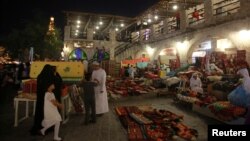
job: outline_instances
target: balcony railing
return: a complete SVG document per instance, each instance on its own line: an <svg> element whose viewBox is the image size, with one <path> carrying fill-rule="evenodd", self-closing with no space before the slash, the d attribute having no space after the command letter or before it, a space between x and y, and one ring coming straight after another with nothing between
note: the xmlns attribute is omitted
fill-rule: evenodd
<svg viewBox="0 0 250 141"><path fill-rule="evenodd" d="M167 27L167 32L170 33L175 31L179 29L180 27L179 26L181 25L177 25L177 21L176 17L170 17L172 18L168 18Z"/></svg>
<svg viewBox="0 0 250 141"><path fill-rule="evenodd" d="M238 12L240 8L240 1L238 0L223 0L214 4L213 5L213 16L218 17L223 16L227 16Z"/></svg>
<svg viewBox="0 0 250 141"><path fill-rule="evenodd" d="M204 7L208 5L202 4L198 5L190 9L185 10L187 14L186 21L182 20L180 21L185 23L187 27L192 27L199 24L199 25L203 26L202 23L204 23L206 19L205 18L214 20L214 18L210 18L213 17L217 17L216 18L215 20L220 19L224 20L223 19L222 17L229 16L232 14L238 13L241 5L240 0L216 0L216 3L212 3L211 7L206 9L211 9L212 15L207 14L204 13L206 12ZM156 39L160 38L168 34L171 34L176 32L179 28L179 24L175 16L169 18L164 20L165 23L162 21L153 25L150 25L146 27L140 31L136 31L131 34L126 36L126 38L120 35L116 35L116 40L119 42L126 42L137 43L143 41L152 41ZM76 36L73 31L72 29L70 32L70 38L77 39L87 39L87 34L85 33L80 33ZM94 35L94 40L109 40L109 36L108 35L102 36L101 37L99 33L98 35ZM195 11L198 16L194 14ZM207 16L211 16L211 17L205 17L205 15Z"/></svg>

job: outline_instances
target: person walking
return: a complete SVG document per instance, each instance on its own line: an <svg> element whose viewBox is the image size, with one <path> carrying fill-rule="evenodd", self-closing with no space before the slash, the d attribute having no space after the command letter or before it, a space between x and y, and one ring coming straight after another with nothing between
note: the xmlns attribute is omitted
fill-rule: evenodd
<svg viewBox="0 0 250 141"><path fill-rule="evenodd" d="M84 101L85 113L85 120L84 124L87 125L89 122L94 123L96 122L96 108L95 97L95 93L94 89L97 85L98 82L96 80L92 81L90 81L90 76L91 78L90 74L86 74L84 79L81 85L83 89L83 93L84 92L82 96ZM90 114L91 116L91 121L90 118ZM91 115L90 113L91 111Z"/></svg>
<svg viewBox="0 0 250 141"><path fill-rule="evenodd" d="M108 112L109 110L108 104L108 100L106 86L106 74L105 70L101 68L99 63L95 61L94 63L93 61L93 70L91 78L92 81L97 81L98 83L98 85L94 88L95 92L96 108L96 114L101 115Z"/></svg>
<svg viewBox="0 0 250 141"><path fill-rule="evenodd" d="M46 64L40 74L38 75L37 80L37 97L35 113L33 126L30 131L31 135L39 135L39 132L42 127L41 123L44 117L44 97L45 93L47 90L46 86L49 82L53 82L54 74L53 70L51 66L52 65Z"/></svg>
<svg viewBox="0 0 250 141"><path fill-rule="evenodd" d="M54 88L55 90L55 86L52 81L51 83L48 84L47 92L45 93L44 102L44 118L42 122L42 124L43 128L40 131L41 134L44 135L45 135L45 131L49 128L53 126L54 126L54 140L57 141L61 141L62 139L58 136L59 134L60 123L62 120L60 113L59 113L57 108L63 109L61 108L63 108L62 104L61 104L57 101L53 92Z"/></svg>

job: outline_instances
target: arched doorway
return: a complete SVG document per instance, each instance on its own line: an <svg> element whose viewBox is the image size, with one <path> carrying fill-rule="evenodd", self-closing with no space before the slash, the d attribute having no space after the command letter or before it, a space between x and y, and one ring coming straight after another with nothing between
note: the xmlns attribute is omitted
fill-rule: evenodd
<svg viewBox="0 0 250 141"><path fill-rule="evenodd" d="M160 64L163 68L164 69L170 68L168 69L173 70L174 70L180 67L180 62L178 54L176 48L172 47L170 48L166 48L161 50L158 56L158 60Z"/></svg>

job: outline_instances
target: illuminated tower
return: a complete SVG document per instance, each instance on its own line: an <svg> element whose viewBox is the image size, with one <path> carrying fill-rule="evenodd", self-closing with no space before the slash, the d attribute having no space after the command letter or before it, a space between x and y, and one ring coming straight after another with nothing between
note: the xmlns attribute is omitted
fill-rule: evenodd
<svg viewBox="0 0 250 141"><path fill-rule="evenodd" d="M47 34L51 34L49 35L53 34L54 35L55 34L54 21L54 17L50 17L50 21L48 30Z"/></svg>

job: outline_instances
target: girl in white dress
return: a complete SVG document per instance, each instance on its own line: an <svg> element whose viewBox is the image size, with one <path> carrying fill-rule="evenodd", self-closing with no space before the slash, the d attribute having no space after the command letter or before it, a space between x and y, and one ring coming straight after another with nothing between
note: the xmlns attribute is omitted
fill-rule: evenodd
<svg viewBox="0 0 250 141"><path fill-rule="evenodd" d="M54 128L54 140L57 141L61 141L62 139L58 136L59 132L60 123L62 120L61 116L58 111L57 107L60 108L62 108L62 104L59 103L55 98L55 96L53 92L52 92L55 88L54 84L50 84L48 88L47 87L47 92L45 93L44 102L44 118L42 122L42 126L45 127L40 130L42 135L45 135L45 131L52 126L56 126Z"/></svg>

